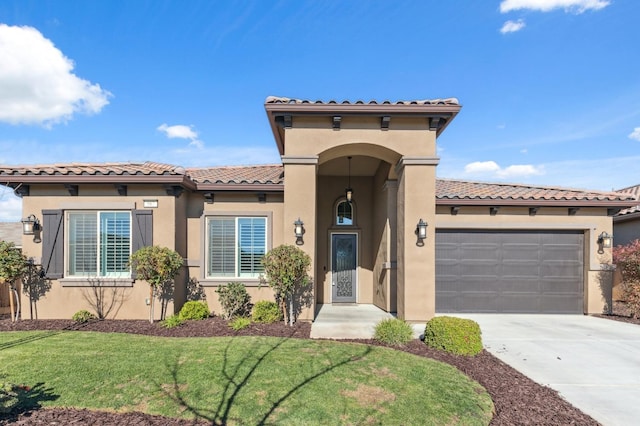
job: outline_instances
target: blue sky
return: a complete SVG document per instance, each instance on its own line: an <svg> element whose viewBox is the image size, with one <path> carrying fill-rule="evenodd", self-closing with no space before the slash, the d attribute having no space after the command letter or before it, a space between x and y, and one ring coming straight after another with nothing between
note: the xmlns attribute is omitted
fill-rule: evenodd
<svg viewBox="0 0 640 426"><path fill-rule="evenodd" d="M264 109L264 100L269 95L322 100L399 100L456 97L464 107L439 139L438 177L608 190L640 184L640 50L640 2L631 0L335 1L117 1L44 1L6 0L0 3L0 165L149 160L191 166L280 163ZM19 199L0 186L0 220L18 220L21 214Z"/></svg>

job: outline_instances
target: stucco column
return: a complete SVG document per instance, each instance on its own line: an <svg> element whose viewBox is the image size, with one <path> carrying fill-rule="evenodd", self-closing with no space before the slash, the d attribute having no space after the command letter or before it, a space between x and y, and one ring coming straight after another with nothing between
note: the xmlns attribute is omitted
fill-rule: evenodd
<svg viewBox="0 0 640 426"><path fill-rule="evenodd" d="M433 157L403 157L397 165L398 182L397 205L397 316L408 321L421 322L431 319L435 313L435 175L438 159ZM428 223L427 236L422 245L417 244L416 226L420 219Z"/></svg>
<svg viewBox="0 0 640 426"><path fill-rule="evenodd" d="M296 239L294 233L294 223L299 217L304 224L303 244L297 246L311 256L311 264L309 272L313 280L312 286L313 290L313 295L310 302L310 306L303 308L298 320L314 320L316 297L315 283L318 282L316 270L316 203L317 170L318 156L282 156L282 161L284 165L284 236L283 240L285 244L296 245Z"/></svg>
<svg viewBox="0 0 640 426"><path fill-rule="evenodd" d="M386 245L388 256L387 261L389 265L384 265L389 269L387 270L388 290L387 311L397 311L397 209L397 202L398 184L397 180L386 180L384 188L386 195L386 211L388 224L386 228L388 235Z"/></svg>

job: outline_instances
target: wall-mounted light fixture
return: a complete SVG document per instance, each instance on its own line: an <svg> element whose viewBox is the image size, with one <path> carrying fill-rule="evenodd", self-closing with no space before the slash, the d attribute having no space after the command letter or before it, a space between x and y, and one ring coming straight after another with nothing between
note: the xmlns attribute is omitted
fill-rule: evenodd
<svg viewBox="0 0 640 426"><path fill-rule="evenodd" d="M36 243L40 243L41 241L40 235L41 227L39 220L37 219L35 215L31 214L26 218L21 220L23 227L23 235L34 235L33 241Z"/></svg>
<svg viewBox="0 0 640 426"><path fill-rule="evenodd" d="M605 231L603 231L598 237L597 242L599 246L598 254L599 253L601 254L604 253L604 248L610 248L612 247L612 243L613 237Z"/></svg>
<svg viewBox="0 0 640 426"><path fill-rule="evenodd" d="M352 202L353 194L353 190L351 187L351 172L350 174L351 166L351 161L352 157L348 155L348 186L345 190L345 194L346 200L350 203Z"/></svg>
<svg viewBox="0 0 640 426"><path fill-rule="evenodd" d="M296 244L299 245L303 245L304 243L303 238L304 232L305 234L304 224L299 217L294 223L294 232L296 239Z"/></svg>
<svg viewBox="0 0 640 426"><path fill-rule="evenodd" d="M417 222L415 233L417 236L417 243L415 243L419 246L423 246L424 244L424 239L426 239L427 235L427 226L428 226L426 222L425 223L421 217L418 223Z"/></svg>

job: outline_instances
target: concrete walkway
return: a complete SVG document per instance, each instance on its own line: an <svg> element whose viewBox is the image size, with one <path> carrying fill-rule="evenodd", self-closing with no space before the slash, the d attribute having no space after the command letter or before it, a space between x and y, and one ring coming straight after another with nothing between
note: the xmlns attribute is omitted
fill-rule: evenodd
<svg viewBox="0 0 640 426"><path fill-rule="evenodd" d="M379 321L389 318L393 318L393 315L386 312L373 305L365 304L348 304L338 305L325 304L317 306L316 316L311 328L311 338L351 339L366 338L372 338L374 333L375 326Z"/></svg>
<svg viewBox="0 0 640 426"><path fill-rule="evenodd" d="M394 314L388 313L379 308L374 305L368 304L325 304L316 306L316 318L312 324L311 333L311 338L348 339L369 339L373 337L376 324L384 319L395 318ZM419 338L424 332L425 324L412 324L415 338Z"/></svg>
<svg viewBox="0 0 640 426"><path fill-rule="evenodd" d="M504 315L482 314L454 314L459 317L469 318L479 323L485 348L495 356L537 382L558 391L566 400L606 426L640 424L640 326L604 319L579 315Z"/></svg>

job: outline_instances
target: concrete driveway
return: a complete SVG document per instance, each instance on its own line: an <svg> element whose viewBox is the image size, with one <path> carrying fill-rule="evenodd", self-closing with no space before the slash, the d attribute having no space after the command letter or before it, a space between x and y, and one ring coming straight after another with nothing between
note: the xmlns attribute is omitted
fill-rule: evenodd
<svg viewBox="0 0 640 426"><path fill-rule="evenodd" d="M604 425L631 425L640 423L640 325L628 324L611 320L579 315L524 315L454 314L460 317L472 319L480 324L484 347L495 356L539 383L556 390L568 401Z"/></svg>

